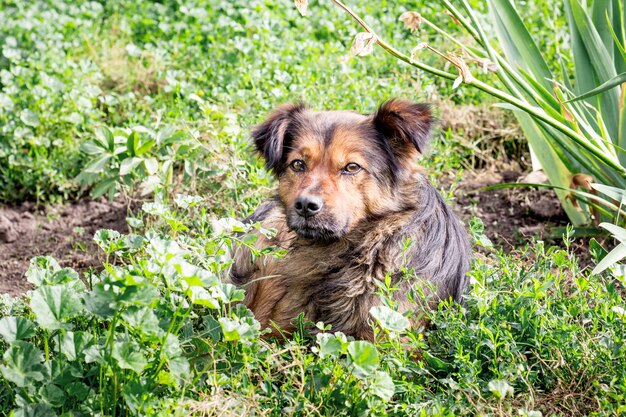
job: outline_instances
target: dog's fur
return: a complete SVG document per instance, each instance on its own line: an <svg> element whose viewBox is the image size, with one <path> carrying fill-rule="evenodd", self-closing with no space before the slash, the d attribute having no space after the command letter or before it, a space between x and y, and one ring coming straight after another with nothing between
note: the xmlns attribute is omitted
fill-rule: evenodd
<svg viewBox="0 0 626 417"><path fill-rule="evenodd" d="M370 308L380 303L376 282L389 274L399 290L393 294L401 311L424 307L427 303L415 304L408 301L407 294L418 284L436 301L451 298L459 302L468 283L469 249L468 238L460 223L418 167L417 158L424 151L433 123L430 107L394 99L383 104L373 116L344 111L316 112L301 104L284 105L273 112L267 120L253 130L253 139L267 166L279 179L278 195L262 205L247 220L277 230L276 236L270 239L259 233L255 245L260 249L271 246L285 248L288 252L284 258L253 259L248 249L238 249L231 272L231 281L247 290L245 302L265 328L274 324L286 332L293 331L293 319L303 312L308 320L332 325L332 329L362 339L371 339L373 335L369 315ZM302 216L295 208L299 198L311 196L324 204L314 216ZM413 272L414 278L403 277L407 268ZM402 250L407 239L413 241L408 250Z"/></svg>

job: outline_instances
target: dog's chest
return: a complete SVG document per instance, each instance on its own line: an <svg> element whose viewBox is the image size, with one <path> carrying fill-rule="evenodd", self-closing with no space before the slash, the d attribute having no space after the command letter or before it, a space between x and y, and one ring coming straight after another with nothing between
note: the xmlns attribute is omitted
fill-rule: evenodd
<svg viewBox="0 0 626 417"><path fill-rule="evenodd" d="M382 280L386 273L393 273L400 266L399 253L395 246L385 242L372 240L371 242L361 242L357 244L342 242L335 245L314 245L294 246L289 253L277 266L277 273L280 277L285 288L285 296L277 310L278 314L296 315L303 311L308 319L315 322L320 321L332 325L335 331L352 332L355 327L366 323L370 307L375 301L378 280Z"/></svg>

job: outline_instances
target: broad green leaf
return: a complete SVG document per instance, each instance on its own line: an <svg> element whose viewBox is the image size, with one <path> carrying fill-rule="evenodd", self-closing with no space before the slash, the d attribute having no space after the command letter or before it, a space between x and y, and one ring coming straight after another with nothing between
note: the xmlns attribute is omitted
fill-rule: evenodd
<svg viewBox="0 0 626 417"><path fill-rule="evenodd" d="M124 159L120 165L120 170L119 172L121 176L122 176L126 175L130 173L145 160L141 159L143 158L134 157L130 158Z"/></svg>
<svg viewBox="0 0 626 417"><path fill-rule="evenodd" d="M151 337L161 337L164 332L159 325L159 320L152 308L144 306L142 307L133 306L124 311L122 316L127 326L134 330L139 331L144 334Z"/></svg>
<svg viewBox="0 0 626 417"><path fill-rule="evenodd" d="M220 305L219 301L213 297L209 291L202 287L196 286L190 286L186 292L190 299L193 304L200 305L213 309L219 309Z"/></svg>
<svg viewBox="0 0 626 417"><path fill-rule="evenodd" d="M46 402L54 407L62 407L65 402L66 395L62 389L55 384L51 383L43 386L39 389L38 393Z"/></svg>
<svg viewBox="0 0 626 417"><path fill-rule="evenodd" d="M395 386L392 379L390 375L383 371L375 371L374 375L371 381L369 392L374 395L380 398L386 402L390 401L393 396L395 392Z"/></svg>
<svg viewBox="0 0 626 417"><path fill-rule="evenodd" d="M379 356L376 348L372 343L365 341L353 341L348 344L348 352L352 360L354 367L354 375L360 378L369 377L379 367Z"/></svg>
<svg viewBox="0 0 626 417"><path fill-rule="evenodd" d="M226 341L249 340L253 339L257 337L260 329L260 325L254 318L248 317L243 318L239 317L235 318L222 317L218 319L221 326L224 340Z"/></svg>
<svg viewBox="0 0 626 417"><path fill-rule="evenodd" d="M85 350L84 355L85 353L85 363L94 363L103 364L105 363L105 359L104 355L105 351L105 342L103 338L97 343L95 343Z"/></svg>
<svg viewBox="0 0 626 417"><path fill-rule="evenodd" d="M622 73L617 75L613 78L607 81L595 88L583 94L566 101L571 102L582 100L604 92L616 87L626 82L626 73Z"/></svg>
<svg viewBox="0 0 626 417"><path fill-rule="evenodd" d="M109 161L113 156L106 154L97 158L88 164L83 170L84 172L98 174L104 171L108 165Z"/></svg>
<svg viewBox="0 0 626 417"><path fill-rule="evenodd" d="M60 351L71 361L75 361L83 355L86 349L90 347L93 343L93 336L89 333L80 331L78 332L73 332L69 331L61 335Z"/></svg>
<svg viewBox="0 0 626 417"><path fill-rule="evenodd" d="M102 147L99 141L87 141L83 142L80 146L80 151L89 155L100 155L106 152L107 150L108 149Z"/></svg>
<svg viewBox="0 0 626 417"><path fill-rule="evenodd" d="M146 171L149 175L154 175L158 170L158 161L156 158L152 157L144 160L143 160Z"/></svg>
<svg viewBox="0 0 626 417"><path fill-rule="evenodd" d="M142 144L136 148L136 155L138 156L146 153L150 151L154 145L155 144L155 140L154 139L150 139L145 141Z"/></svg>
<svg viewBox="0 0 626 417"><path fill-rule="evenodd" d="M124 384L122 391L122 395L126 404L126 405L131 412L130 415L141 415L138 411L144 405L145 393L145 388L144 384L142 384L135 380L131 380Z"/></svg>
<svg viewBox="0 0 626 417"><path fill-rule="evenodd" d="M72 326L66 322L82 311L82 305L78 294L72 289L66 285L46 285L33 291L33 294L29 304L36 317L38 324L45 329L54 330L63 328L68 330Z"/></svg>
<svg viewBox="0 0 626 417"><path fill-rule="evenodd" d="M61 269L60 265L58 263L54 258L47 256L39 256L30 260L29 268L26 273L27 280L37 287L49 282L49 278L57 271Z"/></svg>
<svg viewBox="0 0 626 417"><path fill-rule="evenodd" d="M221 284L216 284L215 286L211 287L212 295L216 298L224 303L232 303L240 301L243 301L245 294L244 290L233 285L229 283L225 283Z"/></svg>
<svg viewBox="0 0 626 417"><path fill-rule="evenodd" d="M4 338L6 342L11 343L17 340L27 339L35 335L35 325L28 319L21 317L5 317L0 320L0 335Z"/></svg>
<svg viewBox="0 0 626 417"><path fill-rule="evenodd" d="M113 178L107 178L97 183L97 184L92 191L91 195L94 199L102 196L106 194L110 194L116 190L116 186L117 178L111 177Z"/></svg>
<svg viewBox="0 0 626 417"><path fill-rule="evenodd" d="M400 332L404 330L409 327L410 323L408 319L398 312L393 310L386 306L383 305L379 306L375 306L370 309L370 313L384 329L396 332Z"/></svg>
<svg viewBox="0 0 626 417"><path fill-rule="evenodd" d="M33 404L26 404L22 407L14 411L13 417L57 417L57 414L53 410L49 404L41 403L37 403Z"/></svg>
<svg viewBox="0 0 626 417"><path fill-rule="evenodd" d="M84 401L90 393L94 392L84 383L80 382L73 382L66 385L65 389L68 395L75 398L80 401Z"/></svg>
<svg viewBox="0 0 626 417"><path fill-rule="evenodd" d="M112 286L101 283L97 283L94 287L84 298L86 309L101 318L106 319L113 317L115 311L114 307L117 302L116 295Z"/></svg>
<svg viewBox="0 0 626 417"><path fill-rule="evenodd" d="M14 341L3 355L3 362L0 366L0 372L4 378L20 387L26 387L30 385L44 380L46 373L43 363L43 356L42 352L30 343L22 341Z"/></svg>
<svg viewBox="0 0 626 417"><path fill-rule="evenodd" d="M107 149L110 153L113 153L115 148L115 141L114 137L112 133L109 129L105 127L100 128L96 129L95 134L96 139L102 147L103 149Z"/></svg>
<svg viewBox="0 0 626 417"><path fill-rule="evenodd" d="M174 375L178 380L182 381L190 379L190 364L188 359L183 356L177 356L172 358L168 359L169 368L172 375Z"/></svg>
<svg viewBox="0 0 626 417"><path fill-rule="evenodd" d="M119 336L115 338L112 351L112 357L116 360L119 367L123 369L129 369L139 374L143 371L147 364L147 360L145 356L141 351L139 345L135 342L130 340L129 336Z"/></svg>
<svg viewBox="0 0 626 417"><path fill-rule="evenodd" d="M434 356L427 351L424 351L424 357L429 366L436 370L444 372L450 372L452 368L452 365Z"/></svg>
<svg viewBox="0 0 626 417"><path fill-rule="evenodd" d="M318 353L320 358L331 357L336 358L340 356L346 352L346 348L345 343L334 335L327 333L318 333L316 337L319 348L318 349Z"/></svg>
<svg viewBox="0 0 626 417"><path fill-rule="evenodd" d="M29 109L24 109L20 114L20 120L26 125L32 127L38 127L40 124L39 115L33 111Z"/></svg>
<svg viewBox="0 0 626 417"><path fill-rule="evenodd" d="M501 380L491 380L488 384L489 391L493 393L498 399L503 399L507 396L513 396L514 392L513 388L507 381Z"/></svg>
<svg viewBox="0 0 626 417"><path fill-rule="evenodd" d="M168 335L163 346L163 352L165 355L168 362L171 374L175 376L179 381L189 377L190 367L189 361L183 356L184 353L176 336L169 334Z"/></svg>
<svg viewBox="0 0 626 417"><path fill-rule="evenodd" d="M131 157L134 157L136 154L136 150L137 144L139 140L139 136L137 132L133 130L128 136L126 144L126 150Z"/></svg>
<svg viewBox="0 0 626 417"><path fill-rule="evenodd" d="M110 253L112 248L115 248L119 239L121 238L121 234L118 231L110 229L98 229L94 235L94 240L97 245L103 250L107 253Z"/></svg>

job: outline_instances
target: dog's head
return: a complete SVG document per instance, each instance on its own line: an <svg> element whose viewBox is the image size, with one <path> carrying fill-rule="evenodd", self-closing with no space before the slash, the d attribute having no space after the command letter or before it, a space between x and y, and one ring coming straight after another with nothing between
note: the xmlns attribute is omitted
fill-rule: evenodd
<svg viewBox="0 0 626 417"><path fill-rule="evenodd" d="M267 166L279 179L279 195L285 210L288 226L301 237L319 240L331 240L343 236L365 219L401 209L405 203L398 198L397 191L415 174L417 155L423 152L433 124L433 119L429 106L398 100L391 100L381 105L374 114L366 115L345 111L316 112L301 104L283 105L270 114L267 120L254 129L253 138L257 149L264 158Z"/></svg>

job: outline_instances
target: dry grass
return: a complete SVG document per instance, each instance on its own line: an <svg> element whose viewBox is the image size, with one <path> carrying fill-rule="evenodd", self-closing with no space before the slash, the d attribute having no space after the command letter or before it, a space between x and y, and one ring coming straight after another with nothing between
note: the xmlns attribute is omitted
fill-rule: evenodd
<svg viewBox="0 0 626 417"><path fill-rule="evenodd" d="M166 67L166 63L152 51L146 50L138 50L134 55L128 47L131 43L125 34L114 28L106 39L99 40L98 45L87 44L88 50L91 57L98 66L104 77L98 83L104 92L126 93L131 91L143 95L156 94L165 83L161 75Z"/></svg>
<svg viewBox="0 0 626 417"><path fill-rule="evenodd" d="M449 131L454 139L461 148L460 152L470 154L465 163L467 169L482 169L495 167L498 171L511 168L522 171L530 165L527 143L516 120L511 114L491 105L468 105L460 106L448 101L443 101L436 104L441 112L441 128L445 131Z"/></svg>

